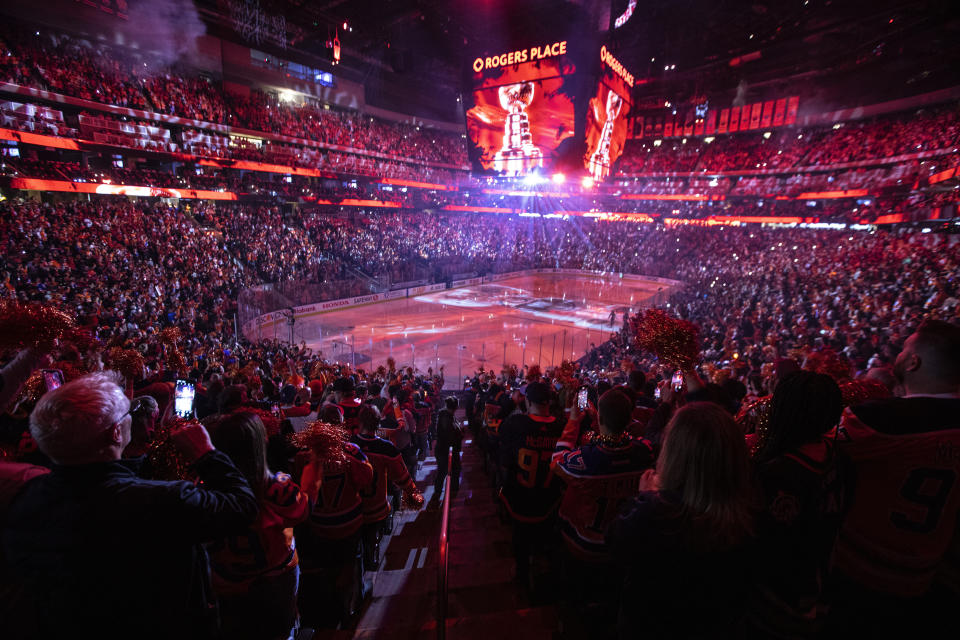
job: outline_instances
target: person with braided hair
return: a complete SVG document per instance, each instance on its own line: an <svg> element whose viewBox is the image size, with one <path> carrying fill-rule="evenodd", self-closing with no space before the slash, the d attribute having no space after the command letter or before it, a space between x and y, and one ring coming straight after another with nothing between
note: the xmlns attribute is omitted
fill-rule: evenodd
<svg viewBox="0 0 960 640"><path fill-rule="evenodd" d="M830 376L799 369L780 380L773 394L766 437L753 458L753 466L761 503L757 519L757 539L753 587L748 610L748 623L763 637L812 637L823 627L826 611L821 593L831 569L831 562L842 518L850 502L849 493L852 487L852 465L829 433L839 422L843 407L842 391Z"/></svg>

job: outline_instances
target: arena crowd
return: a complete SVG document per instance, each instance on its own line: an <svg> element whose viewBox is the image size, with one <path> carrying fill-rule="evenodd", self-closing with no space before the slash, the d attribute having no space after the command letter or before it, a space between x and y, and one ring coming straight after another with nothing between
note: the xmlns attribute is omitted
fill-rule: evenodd
<svg viewBox="0 0 960 640"><path fill-rule="evenodd" d="M282 637L297 625L322 629L347 624L368 593L359 569L378 566L377 541L403 500L415 505L417 464L436 446L460 452L457 404L443 401L443 371L403 369L391 362L357 371L331 362L302 345L254 343L234 334L233 314L240 289L266 281L334 282L353 271L444 277L444 267L481 274L544 266L668 276L685 282L664 308L700 326L699 366L684 369L684 383L674 390L671 364L636 346L637 317L626 317L621 332L578 362L547 370L478 371L463 394L465 418L513 527L518 579L536 592L541 579L563 584L568 630L605 611L599 633L629 636L638 624L677 625L678 565L697 577L699 612L689 623L753 635L844 632L878 596L888 605L877 623L950 601L944 575L957 507L949 492L940 517L912 527L916 514L903 515L907 541L864 530L884 489L867 490L875 467L858 463L858 442L868 447L893 427L883 411L920 411L929 416L904 446L921 458L937 455L930 444L955 438L959 264L950 235L915 232L684 226L429 213L373 214L341 218L243 205L188 207L100 201L47 204L8 201L1 205L5 299L55 304L76 318L82 332L61 341L5 353L3 443L18 494L5 515L4 551L17 624L50 630L104 625L107 611L84 598L31 599L64 565L73 568L57 594L82 593L119 567L92 566L64 547L51 565L27 545L53 516L80 528L82 514L57 497L63 482L81 472L91 484L82 504L105 510L103 518L83 521L81 540L98 550L112 539L97 528L112 522L142 546L123 546L122 558L165 578L145 586L142 572L123 574L131 593L152 593L110 623L164 614L157 636L218 625L230 635ZM344 424L351 439L332 463L298 439L317 420ZM877 582L866 550L911 558L911 579ZM172 382L179 377L196 385L195 413L204 426L177 419ZM211 557L212 590L204 591L195 571L172 569L203 553ZM147 518L139 504L115 503L117 490L170 505ZM61 369L68 384L45 393L39 368ZM144 557L143 541L173 540L170 556ZM888 409L852 406L834 435L843 406L895 395ZM665 551L655 568L638 550L638 539ZM84 428L70 439L58 427L68 418ZM120 376L125 356L131 351L139 367ZM125 461L147 453L140 476ZM715 466L697 466L705 451L716 452ZM587 408L575 408L579 388L587 388ZM214 600L220 604L217 621L203 614ZM179 467L170 463L169 447L180 447ZM783 555L786 548L801 549L804 562ZM203 484L184 484L185 470ZM547 565L529 562L550 553Z"/></svg>
<svg viewBox="0 0 960 640"><path fill-rule="evenodd" d="M464 135L251 91L228 91L220 81L119 46L5 24L0 27L0 81L90 101L74 108L8 101L0 104L3 127L135 151L136 159L4 147L1 177L230 191L239 202L61 195L0 199L0 605L4 637L289 639L310 628L331 635L349 628L372 593L364 573L383 567L382 542L399 510L423 507L426 457L434 456L433 506L449 476L452 492L460 491L464 448L477 447L487 476L500 519L511 531L513 575L530 603L555 605L563 638L743 638L956 637L960 582L960 254L956 235L915 226L873 226L881 216L913 217L958 206L957 190L933 183L932 175L957 165L960 120L955 103L856 121L684 140L630 140L611 186L543 197L467 175ZM256 311L268 292L299 293L310 303L382 291L405 281L434 283L534 268L564 268L671 278L682 283L656 300L666 318L683 323L691 350L679 355L655 339L648 308L627 311L606 342L555 368L521 364L472 372L464 381L391 359L351 367L301 344L242 336L243 299ZM837 228L717 222L706 217L812 217L844 223ZM644 213L646 222L604 220L599 214ZM282 169L234 169L234 161L280 164ZM108 106L143 110L136 118L100 110ZM803 197L808 193L864 191L857 196Z"/></svg>

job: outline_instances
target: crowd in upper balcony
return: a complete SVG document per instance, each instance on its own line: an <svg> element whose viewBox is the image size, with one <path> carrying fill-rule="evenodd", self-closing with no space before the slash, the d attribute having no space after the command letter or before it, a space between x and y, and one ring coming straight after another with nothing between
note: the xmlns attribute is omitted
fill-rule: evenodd
<svg viewBox="0 0 960 640"><path fill-rule="evenodd" d="M821 167L858 161L879 160L918 152L933 152L954 153L960 136L960 111L954 103L919 110L831 124L715 135L706 137L666 138L657 141L648 137L627 141L618 171L625 175L668 172L781 171L802 167ZM934 154L929 160L936 162L938 158Z"/></svg>
<svg viewBox="0 0 960 640"><path fill-rule="evenodd" d="M339 112L309 105L286 103L257 89L244 96L235 95L224 89L219 82L190 70L164 67L143 53L45 31L18 31L10 27L0 34L0 80L36 87L108 105L135 108L217 124L222 124L384 154L404 159L445 163L462 166L466 163L466 151L461 135L416 125L383 121L351 112Z"/></svg>

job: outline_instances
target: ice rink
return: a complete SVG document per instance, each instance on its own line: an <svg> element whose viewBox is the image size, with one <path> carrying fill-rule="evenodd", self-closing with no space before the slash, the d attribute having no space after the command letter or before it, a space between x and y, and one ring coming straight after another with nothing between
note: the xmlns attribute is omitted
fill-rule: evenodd
<svg viewBox="0 0 960 640"><path fill-rule="evenodd" d="M577 274L541 274L519 276L491 283L478 284L340 310L327 311L297 319L294 329L295 342L303 341L329 359L366 368L381 366L391 355L399 367L413 366L423 371L444 365L448 389L459 386L464 376L481 366L498 371L505 365L538 364L546 368L565 359L580 358L590 347L606 340L611 333L610 313L616 310L615 330L622 326L623 313L651 305L664 297L669 285L642 278Z"/></svg>

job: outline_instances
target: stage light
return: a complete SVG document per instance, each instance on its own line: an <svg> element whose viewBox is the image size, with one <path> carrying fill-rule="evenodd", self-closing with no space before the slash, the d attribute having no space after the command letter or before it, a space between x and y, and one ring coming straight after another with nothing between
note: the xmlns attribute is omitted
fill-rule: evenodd
<svg viewBox="0 0 960 640"><path fill-rule="evenodd" d="M564 174L560 173L557 173L552 175L552 181L556 184L562 184L564 183L566 179Z"/></svg>
<svg viewBox="0 0 960 640"><path fill-rule="evenodd" d="M546 179L538 173L531 173L524 177L523 181L526 185L530 186L534 186L539 185L547 181Z"/></svg>
<svg viewBox="0 0 960 640"><path fill-rule="evenodd" d="M590 189L594 187L594 179L589 176L584 176L581 181L582 187L585 189Z"/></svg>

